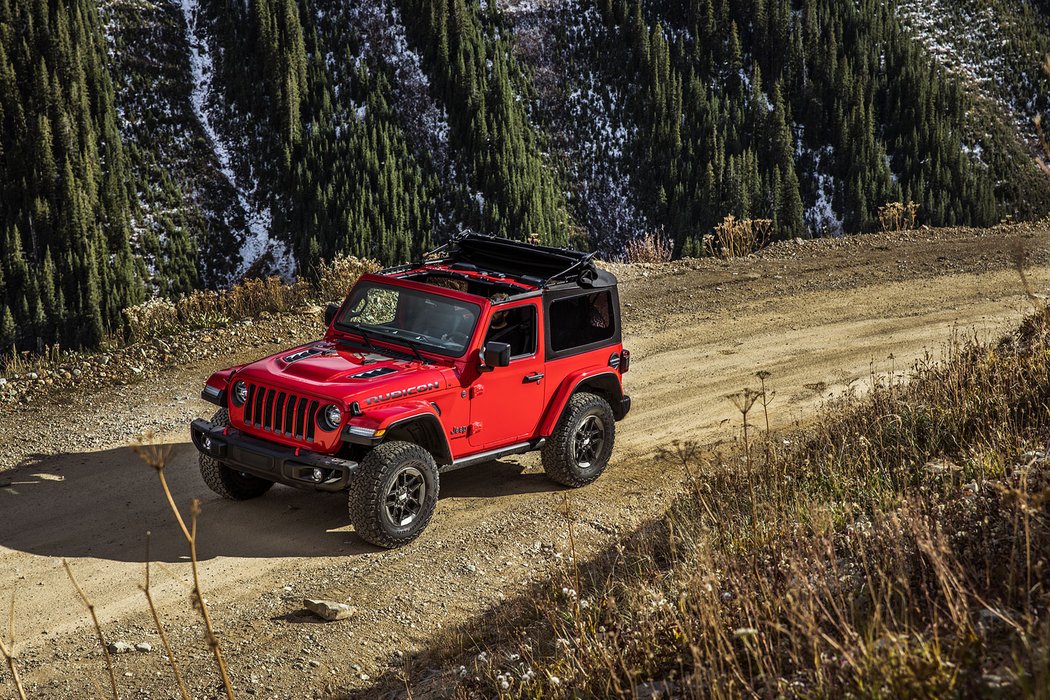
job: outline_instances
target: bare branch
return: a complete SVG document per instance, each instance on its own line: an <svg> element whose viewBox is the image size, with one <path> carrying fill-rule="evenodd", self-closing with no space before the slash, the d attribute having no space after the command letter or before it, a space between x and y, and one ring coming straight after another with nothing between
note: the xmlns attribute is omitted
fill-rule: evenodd
<svg viewBox="0 0 1050 700"><path fill-rule="evenodd" d="M111 689L114 700L119 700L115 674L112 663L112 659L104 639L103 633L95 611L95 607L77 581L67 560L63 559L63 565L71 582L82 601L87 608L92 619L105 659L110 681Z"/></svg>

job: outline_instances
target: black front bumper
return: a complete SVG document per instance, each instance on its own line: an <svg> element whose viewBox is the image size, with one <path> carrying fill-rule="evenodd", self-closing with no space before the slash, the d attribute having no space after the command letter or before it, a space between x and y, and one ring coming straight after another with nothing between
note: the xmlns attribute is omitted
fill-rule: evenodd
<svg viewBox="0 0 1050 700"><path fill-rule="evenodd" d="M191 423L191 438L198 451L223 463L234 470L244 472L267 480L303 489L336 492L346 489L352 474L359 466L357 462L301 449L291 448L249 436L237 430L199 419Z"/></svg>

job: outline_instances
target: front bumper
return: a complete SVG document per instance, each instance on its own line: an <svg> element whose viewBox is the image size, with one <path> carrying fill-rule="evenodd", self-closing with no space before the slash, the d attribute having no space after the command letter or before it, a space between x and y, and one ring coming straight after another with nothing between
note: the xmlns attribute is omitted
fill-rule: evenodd
<svg viewBox="0 0 1050 700"><path fill-rule="evenodd" d="M352 475L360 465L356 462L301 449L287 447L249 436L238 430L214 424L199 418L191 423L191 438L198 451L215 459L236 470L271 481L302 489L335 492L345 490Z"/></svg>

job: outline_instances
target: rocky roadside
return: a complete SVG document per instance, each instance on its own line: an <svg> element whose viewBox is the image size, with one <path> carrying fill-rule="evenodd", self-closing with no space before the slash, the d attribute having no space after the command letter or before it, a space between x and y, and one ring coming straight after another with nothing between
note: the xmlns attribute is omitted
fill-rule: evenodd
<svg viewBox="0 0 1050 700"><path fill-rule="evenodd" d="M174 336L153 339L120 347L112 347L99 352L64 352L58 358L22 356L19 360L8 361L8 372L0 378L0 403L25 405L37 401L53 400L59 393L71 391L93 392L112 386L123 386L146 380L167 368L189 365L246 347L259 348L275 335L294 334L307 327L316 333L322 310L312 305L291 314L274 315L265 314L257 320L245 320L214 328L190 330Z"/></svg>
<svg viewBox="0 0 1050 700"><path fill-rule="evenodd" d="M0 446L0 472L35 456L94 449L126 443L145 433L162 433L181 427L210 408L185 386L197 386L217 367L255 360L262 355L317 338L322 333L321 308L309 307L295 313L263 316L217 328L192 330L173 336L93 353L67 353L54 363L42 359L33 365L0 378Z"/></svg>

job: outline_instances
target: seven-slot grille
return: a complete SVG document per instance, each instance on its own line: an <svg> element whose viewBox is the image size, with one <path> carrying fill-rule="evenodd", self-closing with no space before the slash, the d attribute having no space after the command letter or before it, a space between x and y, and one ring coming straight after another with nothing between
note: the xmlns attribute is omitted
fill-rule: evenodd
<svg viewBox="0 0 1050 700"><path fill-rule="evenodd" d="M289 392L248 383L247 399L244 405L244 423L274 433L309 443L314 441L317 415L320 405L318 401Z"/></svg>

